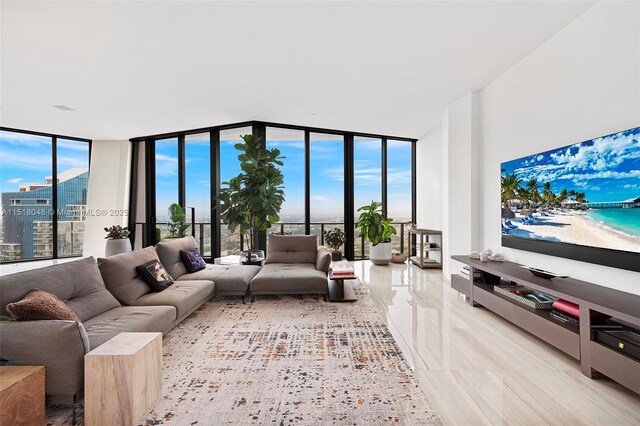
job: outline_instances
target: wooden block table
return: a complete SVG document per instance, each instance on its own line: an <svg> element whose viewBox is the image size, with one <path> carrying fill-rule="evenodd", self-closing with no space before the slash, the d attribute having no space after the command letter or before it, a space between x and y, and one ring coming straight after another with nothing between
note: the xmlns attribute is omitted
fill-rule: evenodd
<svg viewBox="0 0 640 426"><path fill-rule="evenodd" d="M45 368L41 366L0 366L0 426L29 425L41 425L45 423Z"/></svg>
<svg viewBox="0 0 640 426"><path fill-rule="evenodd" d="M122 333L85 355L85 425L134 425L162 393L162 333Z"/></svg>

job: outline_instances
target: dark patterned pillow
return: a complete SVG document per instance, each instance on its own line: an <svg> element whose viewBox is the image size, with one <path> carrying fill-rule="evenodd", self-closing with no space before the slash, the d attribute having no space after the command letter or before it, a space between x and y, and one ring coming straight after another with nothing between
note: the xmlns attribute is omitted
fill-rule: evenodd
<svg viewBox="0 0 640 426"><path fill-rule="evenodd" d="M80 322L80 320L73 310L72 310L62 301L56 296L52 294L38 289L34 289L27 293L22 300L7 305L6 310L13 318L19 321L42 320L67 320Z"/></svg>
<svg viewBox="0 0 640 426"><path fill-rule="evenodd" d="M136 271L145 282L150 286L153 291L159 292L164 290L174 283L173 279L164 268L157 258L142 265L136 266Z"/></svg>
<svg viewBox="0 0 640 426"><path fill-rule="evenodd" d="M197 272L206 268L206 264L199 251L196 247L192 249L184 250L180 250L180 255L183 263L189 273Z"/></svg>

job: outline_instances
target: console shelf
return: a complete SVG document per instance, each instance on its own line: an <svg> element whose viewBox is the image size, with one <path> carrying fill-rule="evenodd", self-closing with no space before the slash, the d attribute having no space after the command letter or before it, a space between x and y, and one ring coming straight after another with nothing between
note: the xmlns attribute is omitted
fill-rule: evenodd
<svg viewBox="0 0 640 426"><path fill-rule="evenodd" d="M474 306L483 306L509 321L580 361L582 373L592 378L594 369L636 392L640 394L640 362L599 343L591 340L591 311L601 312L640 328L640 296L607 288L583 281L569 278L546 279L534 276L520 265L510 262L490 262L484 263L466 256L451 256L454 260L470 266L470 276L473 277L474 270L484 271L512 282L577 304L580 308L580 328L553 319L548 310L536 310L506 297L494 291L495 286L473 281L469 278L455 274L451 275L451 287L470 298L469 302Z"/></svg>

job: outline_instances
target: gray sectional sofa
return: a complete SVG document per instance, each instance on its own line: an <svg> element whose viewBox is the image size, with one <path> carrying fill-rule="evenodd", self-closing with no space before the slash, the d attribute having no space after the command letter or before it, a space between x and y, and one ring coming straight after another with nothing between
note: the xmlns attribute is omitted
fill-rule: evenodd
<svg viewBox="0 0 640 426"><path fill-rule="evenodd" d="M269 241L270 251L264 267L232 265L207 265L205 269L189 274L180 259L180 251L196 247L195 239L190 237L160 242L156 246L96 260L92 257L0 277L0 315L8 315L6 304L19 301L30 291L36 288L54 294L78 315L81 321L0 321L0 358L13 364L45 366L45 384L48 404L74 403L83 388L84 355L122 332L166 332L189 315L214 295L238 295L244 298L250 290L254 294L326 294L330 253L322 248L318 249L315 236L272 236ZM162 292L154 292L137 274L136 267L157 258L176 282Z"/></svg>

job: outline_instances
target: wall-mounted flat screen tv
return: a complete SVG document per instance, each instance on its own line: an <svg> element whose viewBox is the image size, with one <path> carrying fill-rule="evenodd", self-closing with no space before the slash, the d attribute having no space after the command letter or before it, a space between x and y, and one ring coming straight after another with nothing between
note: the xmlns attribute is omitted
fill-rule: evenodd
<svg viewBox="0 0 640 426"><path fill-rule="evenodd" d="M640 272L640 127L501 163L501 229L503 246L573 259Z"/></svg>

